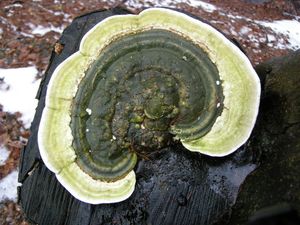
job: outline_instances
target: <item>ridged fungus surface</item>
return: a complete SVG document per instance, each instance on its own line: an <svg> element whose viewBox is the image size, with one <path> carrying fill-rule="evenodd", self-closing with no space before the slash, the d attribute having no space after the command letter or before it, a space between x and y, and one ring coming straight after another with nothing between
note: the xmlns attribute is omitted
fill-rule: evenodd
<svg viewBox="0 0 300 225"><path fill-rule="evenodd" d="M137 15L121 15L109 17L96 25L82 39L79 51L72 55L59 65L52 76L47 89L46 103L39 128L38 141L41 155L47 167L56 174L57 178L66 189L77 198L83 201L94 204L119 202L126 199L132 194L135 184L134 167L137 161L137 155L157 151L169 145L174 141L181 142L186 149L212 156L222 156L232 153L247 140L254 125L258 110L260 91L260 82L249 61L243 53L220 33L210 26L184 14L167 9L148 9Z"/></svg>

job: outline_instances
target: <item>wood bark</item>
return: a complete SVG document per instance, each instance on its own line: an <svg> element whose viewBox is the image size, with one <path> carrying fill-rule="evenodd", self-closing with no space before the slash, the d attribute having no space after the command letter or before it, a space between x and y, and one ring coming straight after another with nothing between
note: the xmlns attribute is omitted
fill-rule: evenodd
<svg viewBox="0 0 300 225"><path fill-rule="evenodd" d="M252 216L259 214L265 218L260 221L270 220L267 222L256 223L258 224L300 224L300 219L296 215L300 213L300 180L299 176L300 168L300 49L287 56L276 58L261 64L255 68L263 81L263 88L260 111L254 134L256 137L254 142L249 144L255 149L259 166L256 171L247 178L241 188L237 202L233 210L232 218L230 225L243 224ZM263 212L259 212L262 208L266 208Z"/></svg>

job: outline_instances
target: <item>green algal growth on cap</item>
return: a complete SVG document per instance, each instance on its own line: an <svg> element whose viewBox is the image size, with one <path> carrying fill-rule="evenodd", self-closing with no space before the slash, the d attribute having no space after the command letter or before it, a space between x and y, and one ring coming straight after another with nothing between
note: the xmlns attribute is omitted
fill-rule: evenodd
<svg viewBox="0 0 300 225"><path fill-rule="evenodd" d="M122 15L110 17L99 23L86 34L82 40L79 51L72 55L57 67L48 85L46 103L39 128L38 141L41 155L47 167L54 172L61 183L71 194L82 201L94 204L119 202L128 198L134 190L135 182L134 166L136 165L138 153L149 153L166 147L175 140L180 140L186 149L212 156L224 156L233 152L247 140L254 125L258 110L260 91L260 82L248 59L238 48L212 27L186 15L172 10L155 8L146 10L138 15Z"/></svg>

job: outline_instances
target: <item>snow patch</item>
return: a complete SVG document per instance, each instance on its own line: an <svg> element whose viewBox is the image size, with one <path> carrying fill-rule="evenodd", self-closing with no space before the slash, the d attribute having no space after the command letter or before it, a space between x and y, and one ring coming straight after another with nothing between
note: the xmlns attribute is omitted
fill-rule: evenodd
<svg viewBox="0 0 300 225"><path fill-rule="evenodd" d="M32 30L32 32L31 33L35 35L40 35L42 36L49 32L53 31L61 34L63 32L64 28L62 27L55 27L51 25L50 27L45 27L41 25L34 26L36 25L32 24L28 24L29 26Z"/></svg>
<svg viewBox="0 0 300 225"><path fill-rule="evenodd" d="M258 41L259 37L258 36L251 34L250 35L249 33L248 38L252 43L259 43L259 39Z"/></svg>
<svg viewBox="0 0 300 225"><path fill-rule="evenodd" d="M243 27L241 28L239 33L243 35L245 35L251 32L253 30L247 27Z"/></svg>
<svg viewBox="0 0 300 225"><path fill-rule="evenodd" d="M31 122L33 119L35 113L35 109L37 105L37 101L35 98L38 88L39 88L40 80L36 80L37 69L34 67L23 67L25 68L9 69L0 69L0 78L4 80L5 85L5 89L0 89L0 104L3 104L4 111L8 111L13 113L18 111L18 112L22 113L22 119L26 127L29 127Z"/></svg>
<svg viewBox="0 0 300 225"><path fill-rule="evenodd" d="M238 15L234 15L227 12L219 12L219 14L235 20L236 19L240 20L244 20L248 22L253 22L253 20L243 16Z"/></svg>
<svg viewBox="0 0 300 225"><path fill-rule="evenodd" d="M179 4L185 3L193 7L197 8L201 8L206 11L208 12L212 12L218 9L217 8L217 7L209 3L203 1L197 0L186 0L188 1L182 0L157 0L147 1L133 0L129 0L124 3L128 6L136 8L140 8L157 7L173 7Z"/></svg>
<svg viewBox="0 0 300 225"><path fill-rule="evenodd" d="M275 36L271 34L267 34L268 43L269 42L275 42L276 41L276 37Z"/></svg>
<svg viewBox="0 0 300 225"><path fill-rule="evenodd" d="M9 152L5 146L1 146L0 144L0 166L5 165L5 162L8 158L10 154L10 150Z"/></svg>
<svg viewBox="0 0 300 225"><path fill-rule="evenodd" d="M19 8L23 7L23 5L19 3L15 3L15 4L8 5L4 7L4 9L8 10L12 8Z"/></svg>
<svg viewBox="0 0 300 225"><path fill-rule="evenodd" d="M261 21L254 21L257 23L261 25L269 28L273 30L275 33L280 34L286 36L289 43L287 45L280 40L277 46L279 48L288 48L294 50L296 50L300 48L300 22L299 22L295 20L278 20L273 22Z"/></svg>
<svg viewBox="0 0 300 225"><path fill-rule="evenodd" d="M195 0L188 0L187 3L191 6L196 7L200 7L204 10L208 12L212 12L218 9L217 8L217 7L209 3L203 1ZM187 1L183 1L181 2L185 2Z"/></svg>
<svg viewBox="0 0 300 225"><path fill-rule="evenodd" d="M18 171L13 171L1 180L0 181L0 202L4 201L5 200L11 200L16 202L17 200L17 187L21 185L22 184L18 183Z"/></svg>

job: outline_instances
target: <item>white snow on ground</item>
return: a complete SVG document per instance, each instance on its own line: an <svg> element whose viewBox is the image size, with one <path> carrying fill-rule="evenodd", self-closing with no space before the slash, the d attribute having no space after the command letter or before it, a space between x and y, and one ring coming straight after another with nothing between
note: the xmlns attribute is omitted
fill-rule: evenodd
<svg viewBox="0 0 300 225"><path fill-rule="evenodd" d="M181 3L185 3L193 7L197 8L201 8L206 11L208 12L212 12L216 10L218 8L213 5L209 3L203 2L205 1L195 0L158 0L142 1L142 2L139 0L127 0L125 4L131 7L138 8L140 8L145 7L143 8L152 7L171 7Z"/></svg>
<svg viewBox="0 0 300 225"><path fill-rule="evenodd" d="M62 28L60 27L56 27L52 26L48 27L40 26L42 25L35 26L32 24L30 24L30 26L32 30L32 32L31 33L35 35L40 35L42 36L51 31L53 31L58 33L62 33L64 29L62 26Z"/></svg>
<svg viewBox="0 0 300 225"><path fill-rule="evenodd" d="M37 105L37 101L35 98L39 86L40 80L36 80L37 71L35 67L23 67L25 68L9 69L0 69L0 78L4 80L5 84L5 88L0 87L0 102L3 106L3 110L8 111L13 113L18 111L22 113L22 119L25 125L28 129L33 118L35 113L35 109Z"/></svg>
<svg viewBox="0 0 300 225"><path fill-rule="evenodd" d="M0 202L7 200L17 201L17 186L21 185L18 182L18 171L14 171L12 172L1 180L0 181Z"/></svg>
<svg viewBox="0 0 300 225"><path fill-rule="evenodd" d="M6 10L8 10L12 8L21 8L24 6L22 4L18 3L13 3L15 4L8 5L3 8Z"/></svg>
<svg viewBox="0 0 300 225"><path fill-rule="evenodd" d="M243 16L222 12L222 9L218 8L220 15L226 16L235 20L242 20L246 21L250 24L261 27L259 28L263 30L263 27L272 29L271 31L264 40L259 40L259 37L252 34L251 41L256 42L264 42L269 41L268 45L275 48L282 49L289 49L296 50L300 48L300 22L296 20L276 20L271 22L267 21L254 20ZM251 29L247 27L243 27L239 32L240 35L246 35L251 32ZM285 39L287 39L289 43L286 43ZM294 17L297 19L299 17ZM273 36L277 34L277 36Z"/></svg>
<svg viewBox="0 0 300 225"><path fill-rule="evenodd" d="M234 15L225 11L223 12L220 11L219 14L225 16L229 18L235 19L248 21L249 22L253 22L253 20L249 18L242 16L238 15ZM222 10L221 8L220 10Z"/></svg>
<svg viewBox="0 0 300 225"><path fill-rule="evenodd" d="M279 20L271 22L263 21L254 21L257 23L266 27L268 27L272 29L275 33L281 34L287 36L289 42L288 46L284 45L279 42L278 48L285 48L287 47L294 50L296 50L300 48L300 22L299 22L295 20Z"/></svg>
<svg viewBox="0 0 300 225"><path fill-rule="evenodd" d="M209 3L203 2L205 1L193 0L189 0L185 1L181 1L181 2L185 2L189 4L191 6L196 7L200 7L204 10L208 12L212 12L218 9L217 8L217 7Z"/></svg>
<svg viewBox="0 0 300 225"><path fill-rule="evenodd" d="M243 35L248 35L248 33L249 33L253 30L248 27L243 27L241 28L239 33Z"/></svg>
<svg viewBox="0 0 300 225"><path fill-rule="evenodd" d="M0 145L0 166L5 165L5 162L8 158L10 153L5 147L5 146Z"/></svg>

